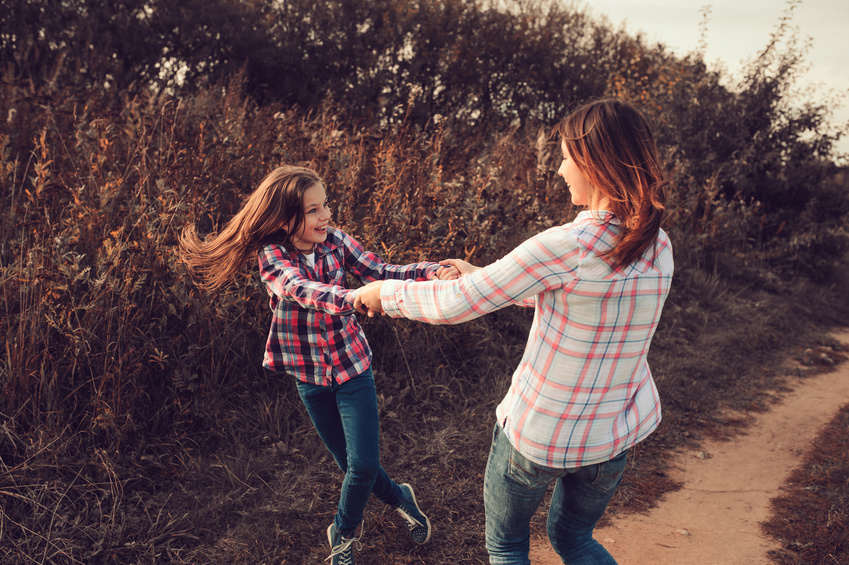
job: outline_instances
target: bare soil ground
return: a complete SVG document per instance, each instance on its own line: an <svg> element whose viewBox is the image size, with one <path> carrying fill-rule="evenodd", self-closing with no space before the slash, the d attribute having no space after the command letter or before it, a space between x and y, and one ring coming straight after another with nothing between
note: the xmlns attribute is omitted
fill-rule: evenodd
<svg viewBox="0 0 849 565"><path fill-rule="evenodd" d="M770 518L770 500L782 494L782 487L791 471L800 464L813 439L849 400L849 363L842 363L834 371L820 373L794 383L791 390L781 395L769 410L753 417L750 424L729 440L720 439L703 442L699 450L683 450L678 452L669 471L671 477L684 485L681 489L665 495L654 509L646 513L619 513L595 534L621 565L748 565L769 564L768 552L779 548L781 544L763 533L760 524ZM532 541L531 561L539 565L557 565L562 564L544 535ZM842 344L849 344L849 329L833 335Z"/></svg>

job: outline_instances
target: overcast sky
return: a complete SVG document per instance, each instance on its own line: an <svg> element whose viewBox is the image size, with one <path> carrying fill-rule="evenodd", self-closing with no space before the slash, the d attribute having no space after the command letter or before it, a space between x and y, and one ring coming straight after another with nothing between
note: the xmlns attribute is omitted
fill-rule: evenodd
<svg viewBox="0 0 849 565"><path fill-rule="evenodd" d="M586 0L582 3L593 13L606 15L615 27L623 24L630 32L643 31L647 40L664 43L667 47L681 55L697 49L704 7L710 7L707 35L706 63L711 64L721 63L731 73L738 73L743 63L751 60L766 46L789 4L781 0ZM806 82L820 84L819 90L823 95L831 89L836 92L849 93L849 0L804 0L794 8L791 25L798 30L797 37L803 41L810 37L814 42L806 58L811 67L805 77ZM849 100L845 100L832 117L835 122L849 122ZM840 152L849 153L849 138L844 137L840 143Z"/></svg>

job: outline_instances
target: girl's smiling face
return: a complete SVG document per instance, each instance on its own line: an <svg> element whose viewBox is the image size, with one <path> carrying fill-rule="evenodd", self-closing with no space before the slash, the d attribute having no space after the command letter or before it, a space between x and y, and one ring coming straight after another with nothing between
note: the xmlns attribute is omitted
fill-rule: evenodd
<svg viewBox="0 0 849 565"><path fill-rule="evenodd" d="M327 230L331 217L331 213L329 208L325 189L321 183L316 183L305 190L303 198L304 221L294 234L292 230L295 220L290 221L286 227L291 243L301 252L310 253L314 250L314 246L325 241L327 236Z"/></svg>
<svg viewBox="0 0 849 565"><path fill-rule="evenodd" d="M572 204L576 206L591 206L595 193L590 183L569 154L565 141L561 145L563 160L558 170L558 174L562 176L566 182L570 192Z"/></svg>

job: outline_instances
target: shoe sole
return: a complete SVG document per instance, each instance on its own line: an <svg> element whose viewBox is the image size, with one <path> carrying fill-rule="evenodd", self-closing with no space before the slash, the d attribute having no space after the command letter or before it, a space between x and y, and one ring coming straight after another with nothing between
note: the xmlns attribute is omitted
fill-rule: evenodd
<svg viewBox="0 0 849 565"><path fill-rule="evenodd" d="M329 527L328 525L327 532L328 542L332 551L333 545L333 532L334 526L332 523Z"/></svg>
<svg viewBox="0 0 849 565"><path fill-rule="evenodd" d="M413 499L414 504L420 513L425 519L428 534L425 540L421 542L416 542L417 544L422 545L428 542L431 537L432 532L432 528L429 520L425 513L421 511L420 507L418 505L414 490L412 486L408 483L404 483L401 485L407 487Z"/></svg>

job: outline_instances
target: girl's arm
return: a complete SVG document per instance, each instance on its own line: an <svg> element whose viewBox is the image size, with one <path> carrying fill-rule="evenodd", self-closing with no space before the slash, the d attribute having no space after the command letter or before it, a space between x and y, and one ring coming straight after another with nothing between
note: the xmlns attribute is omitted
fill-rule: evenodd
<svg viewBox="0 0 849 565"><path fill-rule="evenodd" d="M403 265L388 264L375 254L364 250L360 243L351 236L341 230L337 230L345 249L345 268L362 283L386 279L423 281L435 278L437 271L440 267L439 263L425 262Z"/></svg>
<svg viewBox="0 0 849 565"><path fill-rule="evenodd" d="M325 284L311 280L301 275L298 265L286 257L279 246L267 246L259 252L260 275L268 290L280 298L289 302L293 302L305 308L311 309L334 315L345 315L354 313L353 302L355 295L353 291L341 286Z"/></svg>
<svg viewBox="0 0 849 565"><path fill-rule="evenodd" d="M542 292L562 287L575 279L581 252L578 247L563 239L563 235L549 231L528 240L499 261L453 281L432 281L419 283L387 281L360 289L358 302L366 304L372 311L379 312L368 303L377 289L383 312L393 317L403 317L434 324L457 324L476 318L509 305L526 302Z"/></svg>

